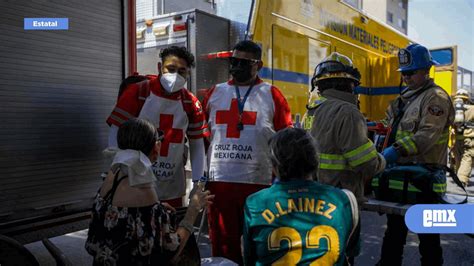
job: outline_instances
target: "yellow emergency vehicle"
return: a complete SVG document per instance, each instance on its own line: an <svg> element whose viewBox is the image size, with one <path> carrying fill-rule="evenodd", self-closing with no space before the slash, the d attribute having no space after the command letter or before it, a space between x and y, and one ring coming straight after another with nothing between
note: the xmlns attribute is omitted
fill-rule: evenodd
<svg viewBox="0 0 474 266"><path fill-rule="evenodd" d="M248 27L248 37L262 45L264 66L260 76L273 84L282 90L290 104L294 121L299 121L301 116L305 111L305 107L308 102L310 82L315 66L324 58L332 52L336 51L350 57L361 73L361 85L357 90L360 95L360 108L364 115L371 120L383 119L388 102L395 98L400 91L400 74L396 71L398 64L396 56L399 48L405 47L412 42L409 38L396 30L340 0L315 1L311 0L255 0L253 4ZM457 67L456 62L456 47L448 47L441 49L437 49L435 55L445 57L444 64L431 73L435 78L435 82L447 90L449 94L454 95L455 91Z"/></svg>

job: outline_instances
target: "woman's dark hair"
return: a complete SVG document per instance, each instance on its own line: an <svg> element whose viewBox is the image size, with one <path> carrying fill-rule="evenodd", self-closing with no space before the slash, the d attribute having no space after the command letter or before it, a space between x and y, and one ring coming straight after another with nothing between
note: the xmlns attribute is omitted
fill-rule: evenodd
<svg viewBox="0 0 474 266"><path fill-rule="evenodd" d="M157 131L154 125L148 121L143 119L133 118L124 123L120 126L117 134L117 139L118 147L123 150L128 149L137 150L143 152L147 157L152 150L157 140L158 136Z"/></svg>
<svg viewBox="0 0 474 266"><path fill-rule="evenodd" d="M160 56L162 62L164 62L166 58L167 57L173 55L179 58L181 58L185 60L188 65L188 67L194 67L195 63L195 58L193 54L188 51L187 51L185 47L184 47L173 46L166 48L161 51L159 56Z"/></svg>
<svg viewBox="0 0 474 266"><path fill-rule="evenodd" d="M332 79L327 79L321 80L319 81L317 86L319 91L321 92L328 89L334 89L346 92L348 92L352 93L353 89L352 85L355 82L350 79L344 78L330 78Z"/></svg>
<svg viewBox="0 0 474 266"><path fill-rule="evenodd" d="M299 128L287 128L278 132L270 139L269 143L272 165L278 170L280 180L287 181L290 179L305 179L309 175L313 174L317 170L318 164L317 154L313 138L304 130Z"/></svg>
<svg viewBox="0 0 474 266"><path fill-rule="evenodd" d="M243 40L245 41L241 41L234 46L233 49L234 50L251 53L255 55L256 59L260 60L261 58L262 51L259 45L249 40Z"/></svg>

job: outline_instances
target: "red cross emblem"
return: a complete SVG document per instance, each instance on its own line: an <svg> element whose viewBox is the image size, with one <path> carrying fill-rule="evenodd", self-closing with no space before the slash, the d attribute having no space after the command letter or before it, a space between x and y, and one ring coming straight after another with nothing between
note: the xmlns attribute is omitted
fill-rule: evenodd
<svg viewBox="0 0 474 266"><path fill-rule="evenodd" d="M182 129L178 129L172 128L173 126L173 119L174 119L172 114L160 114L160 118L159 127L158 129L163 131L165 135L164 136L164 141L161 143L160 156L166 157L168 156L169 148L170 143L181 143L183 139L183 131Z"/></svg>
<svg viewBox="0 0 474 266"><path fill-rule="evenodd" d="M231 102L231 106L229 111L220 110L216 112L216 124L227 124L227 128L226 137L229 138L240 138L240 130L238 129L239 117L238 101L235 97ZM256 123L257 112L247 111L242 112L242 123L245 127L245 125L255 125Z"/></svg>

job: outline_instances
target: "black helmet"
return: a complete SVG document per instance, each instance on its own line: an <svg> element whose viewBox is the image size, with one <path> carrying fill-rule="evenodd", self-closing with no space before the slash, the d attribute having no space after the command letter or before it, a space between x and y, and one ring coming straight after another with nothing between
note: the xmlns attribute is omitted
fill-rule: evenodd
<svg viewBox="0 0 474 266"><path fill-rule="evenodd" d="M356 86L360 85L360 80L361 76L359 71L353 67L353 64L350 58L336 52L333 52L326 58L320 63L316 66L313 77L311 81L313 89L318 85L319 81L327 79L338 78L343 78L353 80Z"/></svg>

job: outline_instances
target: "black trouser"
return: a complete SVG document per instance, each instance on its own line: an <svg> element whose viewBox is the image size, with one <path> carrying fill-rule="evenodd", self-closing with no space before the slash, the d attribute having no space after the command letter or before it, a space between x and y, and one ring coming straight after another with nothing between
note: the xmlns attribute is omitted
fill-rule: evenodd
<svg viewBox="0 0 474 266"><path fill-rule="evenodd" d="M404 221L404 216L387 214L387 227L383 241L381 253L381 258L380 265L402 265L403 253L403 249L405 244L408 231ZM421 265L432 265L434 266L443 264L442 249L440 243L440 234L418 234L419 242L419 250L421 257Z"/></svg>
<svg viewBox="0 0 474 266"><path fill-rule="evenodd" d="M360 233L361 235L361 222L360 219L355 229L353 234L349 240L347 246L346 253L348 265L354 266L355 264L355 257L356 257L360 254L361 246ZM361 213L359 210L359 217L361 217Z"/></svg>

